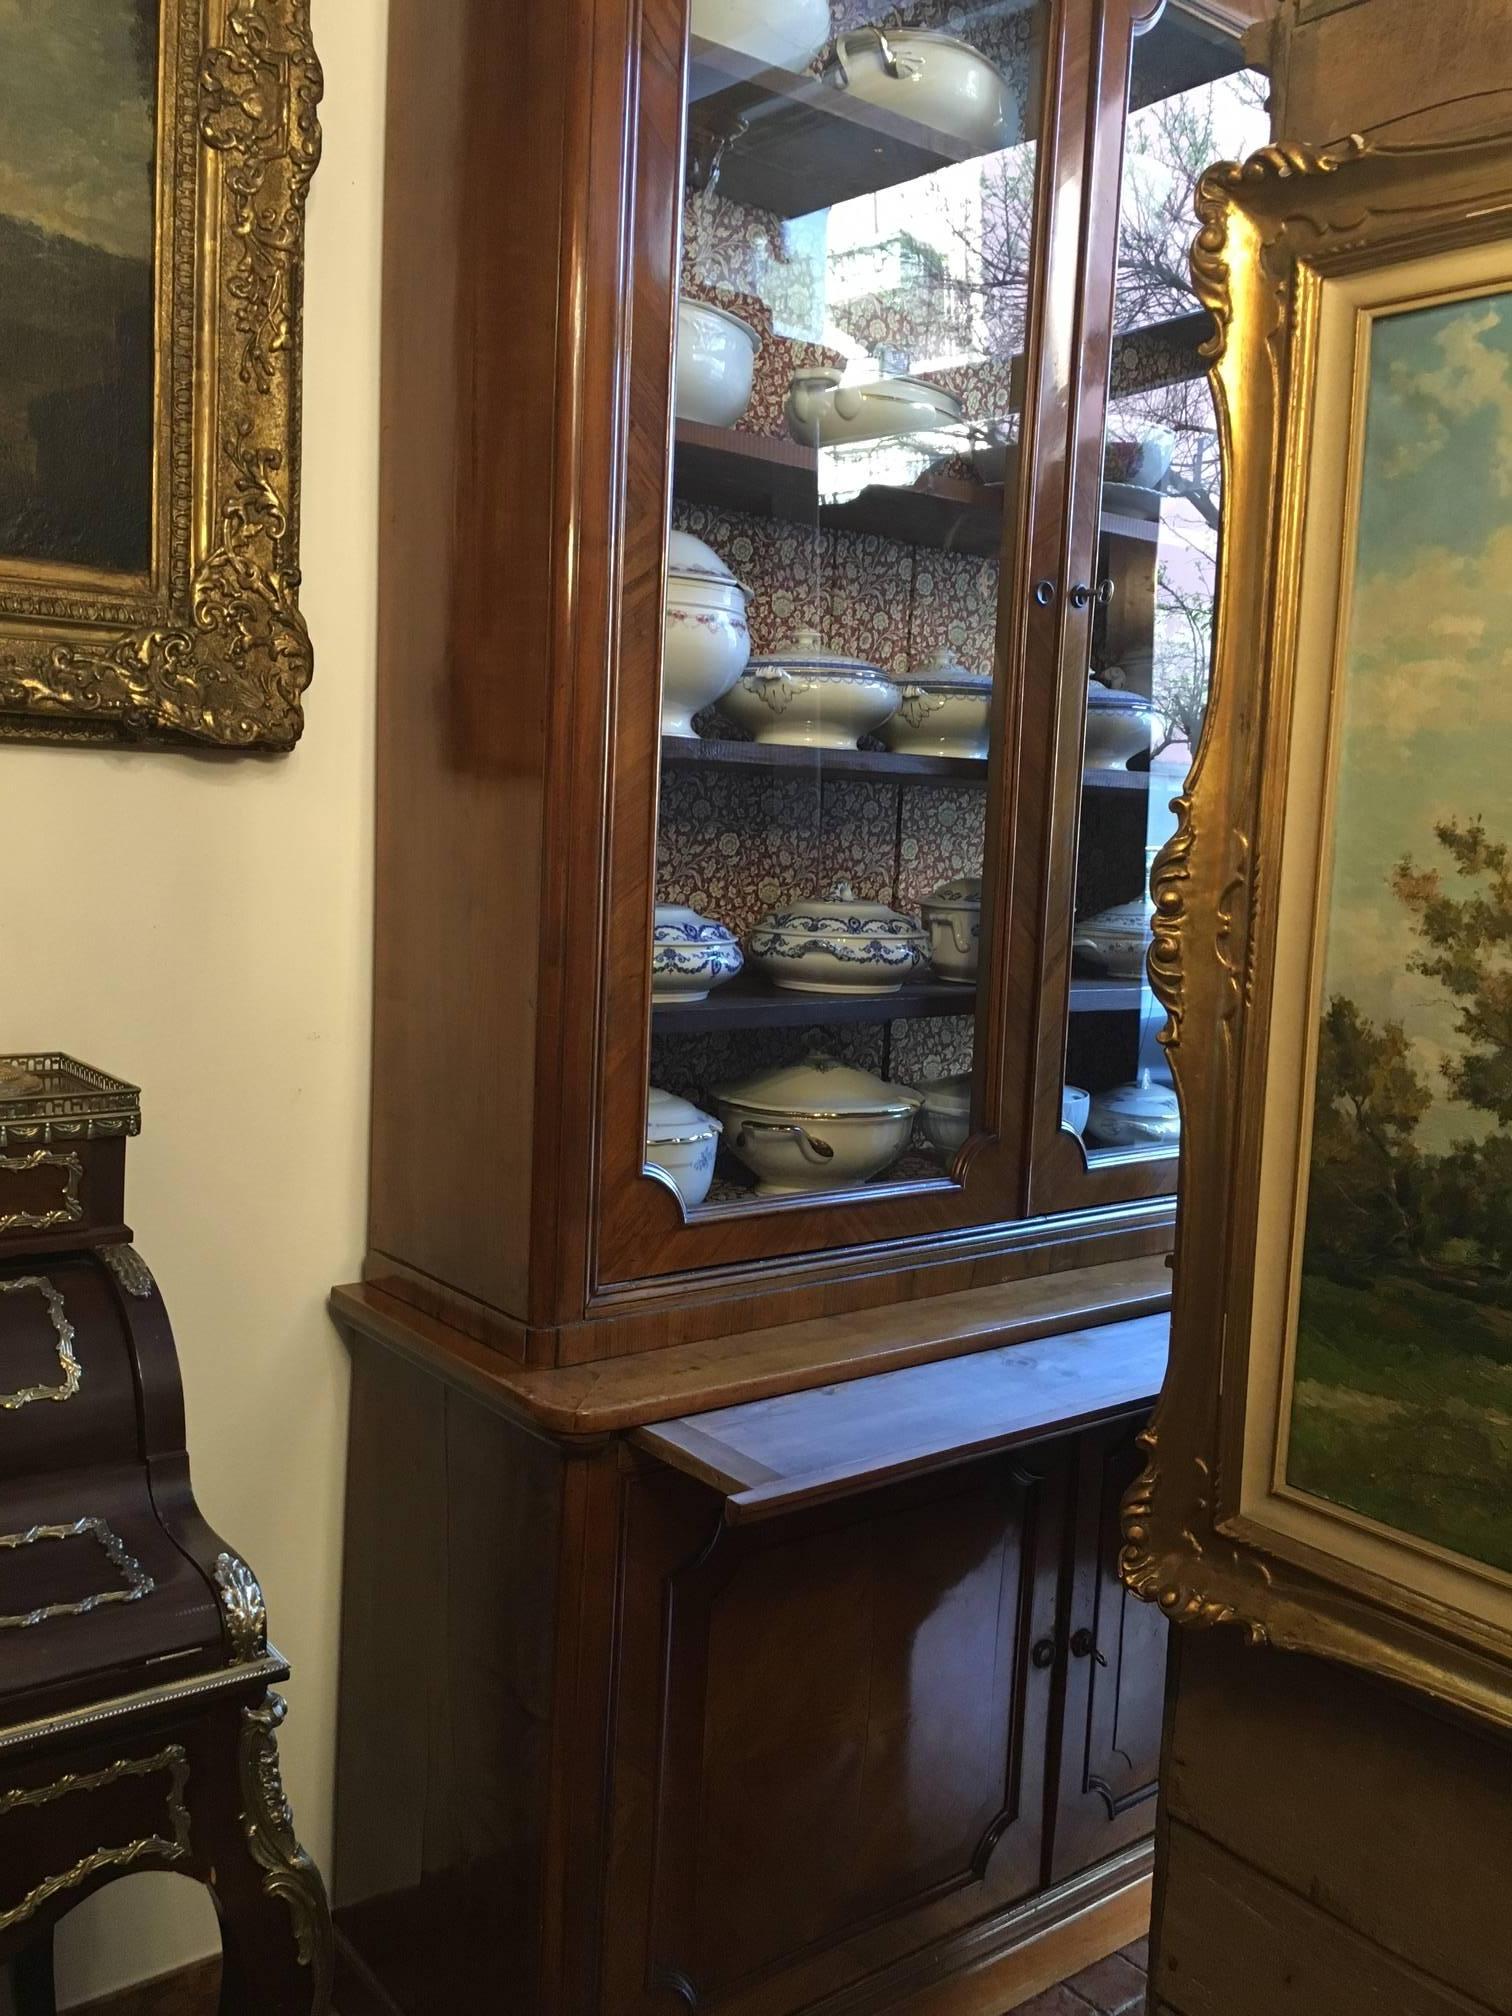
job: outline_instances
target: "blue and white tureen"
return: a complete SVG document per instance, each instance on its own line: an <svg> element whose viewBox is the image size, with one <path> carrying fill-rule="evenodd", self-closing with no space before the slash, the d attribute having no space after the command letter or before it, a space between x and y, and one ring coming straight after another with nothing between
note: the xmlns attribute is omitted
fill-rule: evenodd
<svg viewBox="0 0 1512 2016"><path fill-rule="evenodd" d="M675 1186L686 1208L695 1208L706 1199L713 1177L722 1123L691 1102L660 1088L649 1088L645 1158L647 1166L659 1170Z"/></svg>
<svg viewBox="0 0 1512 2016"><path fill-rule="evenodd" d="M684 906L657 905L654 912L652 952L652 1001L696 1001L706 998L712 988L736 976L745 964L739 942L727 927Z"/></svg>
<svg viewBox="0 0 1512 2016"><path fill-rule="evenodd" d="M767 916L746 938L751 961L780 988L809 992L874 995L892 993L928 963L928 939L920 923L879 903L859 900L849 882L836 882L828 897L792 904Z"/></svg>

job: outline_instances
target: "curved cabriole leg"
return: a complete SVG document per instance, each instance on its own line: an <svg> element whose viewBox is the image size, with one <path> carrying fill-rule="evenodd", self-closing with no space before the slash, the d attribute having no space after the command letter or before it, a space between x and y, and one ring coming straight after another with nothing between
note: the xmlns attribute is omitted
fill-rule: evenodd
<svg viewBox="0 0 1512 2016"><path fill-rule="evenodd" d="M234 1816L223 1806L217 1825L222 1837L213 1843L211 1883L221 1921L224 1958L219 2016L328 2016L334 1958L327 1896L317 1868L298 1843L282 1782L276 1736L287 1709L281 1697L270 1691L261 1703L241 1710L237 1744L237 1798Z"/></svg>

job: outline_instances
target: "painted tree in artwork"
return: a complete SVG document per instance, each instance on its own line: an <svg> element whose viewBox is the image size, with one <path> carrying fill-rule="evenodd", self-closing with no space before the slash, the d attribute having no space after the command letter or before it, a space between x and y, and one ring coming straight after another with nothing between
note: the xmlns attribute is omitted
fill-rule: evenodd
<svg viewBox="0 0 1512 2016"><path fill-rule="evenodd" d="M1310 1251L1355 1261L1415 1254L1421 1244L1421 1163L1414 1139L1418 1125L1432 1103L1432 1094L1412 1064L1410 1043L1400 1023L1374 1024L1346 995L1334 995L1323 1014L1319 1038L1308 1237Z"/></svg>
<svg viewBox="0 0 1512 2016"><path fill-rule="evenodd" d="M1440 822L1434 830L1463 888L1452 894L1438 869L1419 870L1409 858L1399 864L1392 879L1397 893L1413 917L1423 948L1412 960L1413 969L1439 982L1455 1002L1457 1030L1467 1045L1462 1053L1445 1061L1443 1073L1454 1098L1492 1117L1502 1128L1512 1124L1512 851L1505 842L1491 842L1480 818L1463 825L1455 821Z"/></svg>

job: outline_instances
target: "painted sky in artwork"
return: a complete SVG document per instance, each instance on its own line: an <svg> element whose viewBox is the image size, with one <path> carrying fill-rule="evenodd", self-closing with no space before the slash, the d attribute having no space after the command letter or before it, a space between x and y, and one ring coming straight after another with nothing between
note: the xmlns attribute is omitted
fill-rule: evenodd
<svg viewBox="0 0 1512 2016"><path fill-rule="evenodd" d="M0 213L124 257L150 258L152 252L154 111L144 75L143 48L156 12L150 0L0 0Z"/></svg>
<svg viewBox="0 0 1512 2016"><path fill-rule="evenodd" d="M1431 1152L1486 1132L1487 1118L1449 1099L1438 1068L1443 1055L1459 1047L1443 989L1408 969L1418 941L1388 879L1403 855L1436 868L1444 858L1432 832L1436 819L1484 817L1492 838L1512 838L1512 779L1507 756L1512 725L1512 294L1504 293L1378 319L1372 345L1358 556L1339 758L1335 848L1323 990L1349 994L1369 1018L1402 1022L1438 1102L1420 1126L1420 1145Z"/></svg>

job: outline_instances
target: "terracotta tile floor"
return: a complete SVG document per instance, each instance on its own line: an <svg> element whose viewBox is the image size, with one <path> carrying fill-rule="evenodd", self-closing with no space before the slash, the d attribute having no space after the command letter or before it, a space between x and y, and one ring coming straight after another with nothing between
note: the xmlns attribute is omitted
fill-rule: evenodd
<svg viewBox="0 0 1512 2016"><path fill-rule="evenodd" d="M1050 1989L1010 2012L1010 2016L1142 2016L1146 2006L1148 1941L1142 1940L1093 1965L1068 1981Z"/></svg>

